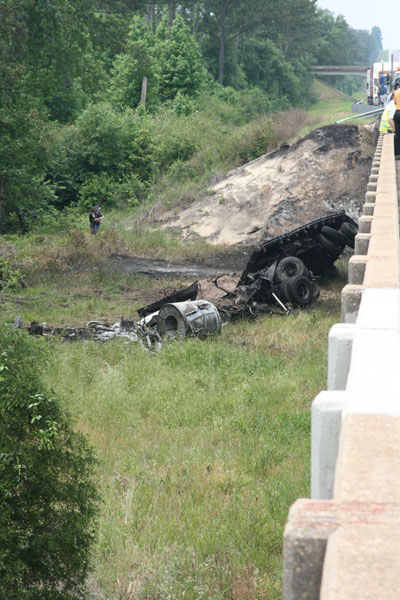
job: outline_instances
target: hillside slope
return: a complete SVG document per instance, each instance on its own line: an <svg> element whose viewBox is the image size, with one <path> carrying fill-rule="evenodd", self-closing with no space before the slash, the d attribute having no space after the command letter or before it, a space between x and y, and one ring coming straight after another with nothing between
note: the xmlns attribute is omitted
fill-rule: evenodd
<svg viewBox="0 0 400 600"><path fill-rule="evenodd" d="M251 244L259 239L280 234L315 218L343 208L353 219L358 217L366 187L373 151L371 140L366 130L353 125L328 125L315 130L291 146L285 145L229 173L227 177L215 185L208 196L178 214L168 213L163 217L163 228L179 228L186 239L203 238L214 244Z"/></svg>

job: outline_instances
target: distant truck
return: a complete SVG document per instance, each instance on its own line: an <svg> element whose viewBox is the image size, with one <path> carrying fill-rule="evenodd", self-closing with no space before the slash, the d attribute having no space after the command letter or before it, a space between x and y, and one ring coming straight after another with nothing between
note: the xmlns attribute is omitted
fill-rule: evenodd
<svg viewBox="0 0 400 600"><path fill-rule="evenodd" d="M400 62L385 62L383 61L374 63L367 71L367 90L368 104L370 105L381 106L385 104L387 97L393 89L395 83L400 77Z"/></svg>

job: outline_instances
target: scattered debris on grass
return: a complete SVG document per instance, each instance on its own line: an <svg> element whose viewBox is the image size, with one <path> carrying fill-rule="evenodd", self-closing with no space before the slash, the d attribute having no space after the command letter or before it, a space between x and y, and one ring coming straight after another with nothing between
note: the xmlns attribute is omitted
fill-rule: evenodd
<svg viewBox="0 0 400 600"><path fill-rule="evenodd" d="M262 313L288 314L292 307L306 307L321 293L318 284L321 275L335 271L334 263L347 245L354 249L354 239L358 229L356 224L343 210L312 221L285 234L260 242L252 254L235 287L231 278L225 281L219 276L211 282L220 294L216 305L206 299L196 299L203 291L198 281L183 289L171 291L159 300L137 310L140 318L135 324L134 319L121 317L120 321L112 325L98 321L90 321L86 327L52 327L45 323L32 322L26 329L33 335L55 336L65 340L91 339L102 342L117 338L123 339L127 342L139 342L149 351L156 352L161 349L163 339L195 335L199 337L207 337L220 334L224 323L243 318L253 318ZM14 322L13 327L23 327L20 316Z"/></svg>

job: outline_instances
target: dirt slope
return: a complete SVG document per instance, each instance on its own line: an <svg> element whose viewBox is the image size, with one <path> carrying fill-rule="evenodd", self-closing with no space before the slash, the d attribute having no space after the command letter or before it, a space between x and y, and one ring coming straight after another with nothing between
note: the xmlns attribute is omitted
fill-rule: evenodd
<svg viewBox="0 0 400 600"><path fill-rule="evenodd" d="M366 130L353 125L331 125L317 129L293 145L283 147L259 158L231 172L210 191L210 195L181 212L179 216L165 214L163 228L180 228L185 238L202 237L215 244L253 244L260 239L276 235L292 229L310 220L343 208L353 218L358 219L366 188L374 147Z"/></svg>

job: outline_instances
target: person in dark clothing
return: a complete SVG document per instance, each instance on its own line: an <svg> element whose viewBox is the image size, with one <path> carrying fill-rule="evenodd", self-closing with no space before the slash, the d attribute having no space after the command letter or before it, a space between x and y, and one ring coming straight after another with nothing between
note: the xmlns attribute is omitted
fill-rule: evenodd
<svg viewBox="0 0 400 600"><path fill-rule="evenodd" d="M100 211L101 207L97 205L95 205L89 215L90 227L90 233L94 235L97 234L98 231L100 227L103 217Z"/></svg>
<svg viewBox="0 0 400 600"><path fill-rule="evenodd" d="M394 152L396 160L400 160L400 82L396 81L394 88L394 101L395 105L393 110L389 111L389 120L394 128L395 133L394 140Z"/></svg>

